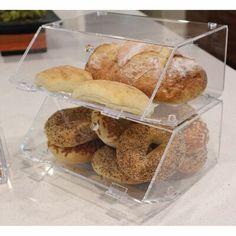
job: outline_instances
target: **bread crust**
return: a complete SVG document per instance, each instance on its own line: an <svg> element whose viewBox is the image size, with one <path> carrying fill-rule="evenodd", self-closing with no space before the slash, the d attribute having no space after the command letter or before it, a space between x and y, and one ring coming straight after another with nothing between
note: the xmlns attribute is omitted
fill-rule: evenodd
<svg viewBox="0 0 236 236"><path fill-rule="evenodd" d="M139 115L142 115L148 104L149 99L143 92L132 86L122 83L116 81L98 80L90 80L92 81L87 81L81 84L81 85L74 89L72 96L73 98L88 101L96 102L104 105L110 108L114 108L114 109L128 112ZM149 114L153 113L155 107L152 105L149 110Z"/></svg>
<svg viewBox="0 0 236 236"><path fill-rule="evenodd" d="M89 72L93 75L93 79L112 80L111 76L113 76L109 72L113 66L116 60L117 53L120 46L121 45L114 43L110 43L112 44L103 44L97 47L89 58L89 59L85 67L85 70Z"/></svg>
<svg viewBox="0 0 236 236"><path fill-rule="evenodd" d="M81 107L77 107L75 108L71 108L60 110L56 112L51 116L49 118L45 124L45 132L50 143L60 147L73 147L87 142L93 140L97 138L97 136L95 132L91 130L90 126L91 122L91 115L92 111L89 109Z"/></svg>
<svg viewBox="0 0 236 236"><path fill-rule="evenodd" d="M172 49L167 47L163 47L159 46L133 42L127 42L123 44L107 44L99 46L90 57L85 69L91 73L96 80L112 80L121 82L135 87L141 90L149 97L151 96L162 73L167 61L171 55ZM207 85L207 75L203 68L197 64L195 60L188 58L176 53L173 58L170 64L166 74L155 96L154 100L158 102L176 104L187 102L199 96L205 89ZM94 68L94 63L95 59L99 58L100 67ZM100 49L103 55L106 54L106 56L100 56Z"/></svg>
<svg viewBox="0 0 236 236"><path fill-rule="evenodd" d="M57 160L58 161L64 164L71 165L84 164L90 162L94 153L104 144L99 140L97 139L74 147L61 147L51 144L48 141L48 149L54 156Z"/></svg>
<svg viewBox="0 0 236 236"><path fill-rule="evenodd" d="M128 125L132 122L124 119L119 119L119 120L108 117L103 115L99 112L97 111L93 111L92 114L92 125L93 129L101 140L107 145L115 148L119 139L120 136L128 126Z"/></svg>

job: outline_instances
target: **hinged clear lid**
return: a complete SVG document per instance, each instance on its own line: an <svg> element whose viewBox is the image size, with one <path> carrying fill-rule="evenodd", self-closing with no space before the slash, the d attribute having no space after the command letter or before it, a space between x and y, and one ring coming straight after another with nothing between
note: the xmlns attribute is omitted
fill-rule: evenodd
<svg viewBox="0 0 236 236"><path fill-rule="evenodd" d="M143 80L134 80L129 84L135 86L136 82L140 84L144 91L148 90L147 95L148 101L142 113L137 115L120 108L112 108L98 102L81 99L73 99L70 93L60 92L50 94L62 97L73 103L97 110L111 117L128 119L143 123L150 124L155 126L164 125L175 127L192 117L193 113L201 113L202 109L221 96L224 86L224 79L227 45L227 40L228 30L227 26L214 23L207 23L191 22L183 20L165 20L147 17L104 12L97 12L83 15L73 18L59 21L42 26L37 32L19 63L16 73L12 76L11 81L16 82L19 88L30 91L46 90L35 85L35 76L39 72L52 67L63 65L69 65L79 67L84 69L89 59L98 46L105 44L123 44L127 42L145 45L149 47L157 47L161 48L158 59L161 66L158 76L153 76L155 81L150 88L147 81L145 75ZM170 96L174 93L174 98L176 98L181 94L186 97L185 91L189 92L197 90L198 84L194 84L197 80L194 76L191 83L187 84L182 84L178 81L173 85L165 85L165 79L171 75L171 68L177 68L178 74L186 77L190 76L188 68L193 65L202 68L207 77L207 83L202 92L187 101L181 102L179 101L175 104L166 100L160 101L158 95L162 94ZM34 54L38 49L43 37L47 43L46 53ZM183 66L178 67L178 60L174 61L176 55L180 55L190 62ZM189 110L184 108L187 102L193 109ZM150 109L155 106L154 112L150 115ZM144 64L139 60L139 64L138 68ZM107 75L111 72L108 70Z"/></svg>

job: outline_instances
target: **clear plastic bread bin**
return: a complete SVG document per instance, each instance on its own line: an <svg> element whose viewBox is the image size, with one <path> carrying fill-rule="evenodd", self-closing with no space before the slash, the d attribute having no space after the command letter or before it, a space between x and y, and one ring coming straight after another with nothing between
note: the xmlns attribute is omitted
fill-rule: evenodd
<svg viewBox="0 0 236 236"><path fill-rule="evenodd" d="M212 23L199 23L182 20L172 21L140 16L118 14L106 12L95 12L45 25L39 28L19 63L17 70L10 80L17 84L17 88L28 91L41 91L48 95L41 107L21 147L25 156L35 161L50 163L55 167L82 178L104 189L107 194L119 199L131 198L139 202L148 202L167 201L175 198L181 194L206 173L218 161L220 144L222 104L220 98L223 93L228 27ZM40 40L39 36L40 32L45 32L47 43L47 52L38 53L35 49ZM80 155L80 161L75 161L76 155Z"/></svg>

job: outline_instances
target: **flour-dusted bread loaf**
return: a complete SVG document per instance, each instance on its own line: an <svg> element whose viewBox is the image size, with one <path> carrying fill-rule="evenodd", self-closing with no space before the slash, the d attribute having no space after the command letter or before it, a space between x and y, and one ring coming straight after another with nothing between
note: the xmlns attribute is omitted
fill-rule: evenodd
<svg viewBox="0 0 236 236"><path fill-rule="evenodd" d="M112 80L111 75L109 72L113 66L116 60L118 50L120 46L121 45L116 43L113 43L109 44L103 44L97 47L94 52L90 57L89 60L86 65L85 70L90 72L93 76L94 80L95 79Z"/></svg>
<svg viewBox="0 0 236 236"><path fill-rule="evenodd" d="M85 81L75 88L72 94L73 98L87 101L91 101L99 103L104 105L110 108L126 111L134 114L141 115L144 111L148 104L149 99L143 92L132 86L127 85L119 82L107 80L91 80L89 81ZM152 104L149 114L153 112L154 108Z"/></svg>
<svg viewBox="0 0 236 236"><path fill-rule="evenodd" d="M38 73L36 76L35 82L36 86L45 88L46 89L52 92L55 92L62 91L71 93L73 91L74 87L84 81L93 79L91 74L88 72L82 69L73 66L67 65L63 65L56 67L50 68Z"/></svg>
<svg viewBox="0 0 236 236"><path fill-rule="evenodd" d="M98 47L90 57L86 65L85 70L91 73L95 80L112 80L121 82L135 87L144 92L147 96L151 96L154 90L166 64L172 52L172 48L129 41L122 44L105 44ZM197 97L205 90L207 83L207 75L203 68L194 60L177 53L175 53L157 93L155 95L154 100L158 102L179 104L187 102Z"/></svg>

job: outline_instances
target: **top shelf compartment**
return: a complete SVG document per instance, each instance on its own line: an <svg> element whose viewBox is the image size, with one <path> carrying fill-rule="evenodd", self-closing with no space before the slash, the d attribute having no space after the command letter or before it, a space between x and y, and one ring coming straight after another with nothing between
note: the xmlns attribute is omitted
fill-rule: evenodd
<svg viewBox="0 0 236 236"><path fill-rule="evenodd" d="M143 111L138 114L133 114L120 107L110 107L95 101L73 98L70 93L60 92L49 92L50 94L58 96L77 104L101 111L103 114L117 118L124 118L154 125L164 125L175 127L192 117L195 113L200 113L221 96L224 88L224 79L227 45L228 27L212 23L202 23L179 20L165 20L141 16L127 15L105 12L96 12L44 25L38 30L22 58L16 71L10 80L17 84L18 88L29 91L46 90L35 86L35 80L36 74L46 69L63 65L69 65L84 69L89 60L96 52L96 48L105 44L112 44L119 45L118 55L114 60L119 69L123 82L127 79L122 77L128 70L132 77L127 84L137 87L147 94L147 102ZM38 54L33 53L37 49L42 37L46 37L47 45L46 52ZM113 76L111 67L106 72L113 80L117 80L117 74ZM204 72L208 82L204 84ZM154 112L150 114L151 108L155 106ZM199 75L202 80L198 83ZM182 100L181 96L188 99ZM169 83L165 82L169 77ZM123 52L125 47L127 51Z"/></svg>

